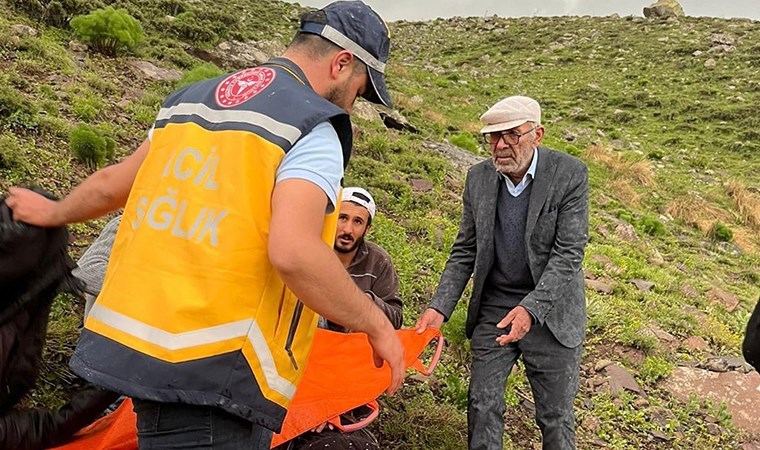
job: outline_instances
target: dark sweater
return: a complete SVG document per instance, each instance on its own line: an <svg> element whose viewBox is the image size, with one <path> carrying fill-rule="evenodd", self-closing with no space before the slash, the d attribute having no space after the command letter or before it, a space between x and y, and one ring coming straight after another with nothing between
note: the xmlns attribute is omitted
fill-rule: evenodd
<svg viewBox="0 0 760 450"><path fill-rule="evenodd" d="M494 230L494 263L484 285L483 300L484 304L506 307L516 307L526 295L532 291L535 287L528 263L525 242L525 234L529 202L533 184L529 184L519 196L513 197L509 192L505 182L500 181Z"/></svg>
<svg viewBox="0 0 760 450"><path fill-rule="evenodd" d="M378 306L389 319L394 328L399 329L402 324L402 302L398 293L398 277L390 258L386 251L374 243L366 241L360 245L354 258L347 270L350 276L361 290L370 295ZM348 330L341 326L332 322L328 322L328 328L334 331L346 332Z"/></svg>

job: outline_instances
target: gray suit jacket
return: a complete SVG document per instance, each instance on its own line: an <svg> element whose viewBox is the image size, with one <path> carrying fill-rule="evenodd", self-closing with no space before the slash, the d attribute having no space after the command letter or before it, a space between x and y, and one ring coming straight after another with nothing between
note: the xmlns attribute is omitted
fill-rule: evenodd
<svg viewBox="0 0 760 450"><path fill-rule="evenodd" d="M533 314L539 323L547 326L562 345L572 348L580 345L585 337L586 321L586 306L583 277L581 267L588 238L588 171L584 163L574 157L539 146L539 158L529 204L525 238L528 263L536 288L519 303ZM473 293L468 307L466 334L471 337L477 320L484 284L494 262L494 231L499 183L503 183L490 158L469 168L463 198L463 213L459 231L430 307L440 311L448 321L470 278L474 275Z"/></svg>

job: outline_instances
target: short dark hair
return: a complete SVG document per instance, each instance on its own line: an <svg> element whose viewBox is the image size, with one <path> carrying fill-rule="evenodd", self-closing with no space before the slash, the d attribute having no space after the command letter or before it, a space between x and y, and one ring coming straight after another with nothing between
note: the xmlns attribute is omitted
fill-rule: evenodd
<svg viewBox="0 0 760 450"><path fill-rule="evenodd" d="M333 53L344 49L339 46L317 34L310 33L299 30L287 48L295 48L307 51L309 55L316 59L326 57ZM327 16L325 12L321 10L317 10L304 13L300 18L301 24L310 23L327 24ZM353 67L355 74L367 73L366 65L358 58L354 56ZM356 72L357 68L364 72Z"/></svg>
<svg viewBox="0 0 760 450"><path fill-rule="evenodd" d="M320 58L328 56L330 54L341 50L341 48L335 44L315 34L299 31L289 45L288 48L296 48L306 50L313 58Z"/></svg>

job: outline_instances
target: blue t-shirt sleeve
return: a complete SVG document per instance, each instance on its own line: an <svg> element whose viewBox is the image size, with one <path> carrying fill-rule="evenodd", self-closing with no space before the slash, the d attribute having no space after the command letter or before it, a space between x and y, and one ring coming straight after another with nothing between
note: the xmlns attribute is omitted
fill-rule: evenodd
<svg viewBox="0 0 760 450"><path fill-rule="evenodd" d="M340 181L343 176L343 157L341 145L337 134L330 122L322 122L312 129L312 131L299 140L287 153L279 165L276 175L276 183L288 179L303 179L311 182L321 188L327 196L330 203L327 208L327 213L334 211L340 186Z"/></svg>

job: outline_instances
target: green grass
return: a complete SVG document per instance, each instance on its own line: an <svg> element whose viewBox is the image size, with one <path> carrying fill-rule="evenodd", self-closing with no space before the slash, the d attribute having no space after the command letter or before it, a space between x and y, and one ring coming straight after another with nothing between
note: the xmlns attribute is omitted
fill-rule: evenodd
<svg viewBox="0 0 760 450"><path fill-rule="evenodd" d="M760 29L752 22L687 17L676 23L642 21L631 18L534 18L514 19L478 18L391 23L393 42L387 80L401 112L420 132L416 134L387 130L379 123L364 121L344 183L369 188L380 208L369 237L390 252L400 276L406 326L411 326L432 297L460 222L463 174L425 143L449 141L472 153L486 155L477 137L479 116L497 100L511 94L531 95L542 103L547 146L580 157L589 164L591 195L590 238L584 265L587 274L615 281L613 295L588 292L589 337L583 364L592 366L601 356L618 361L635 373L647 394L646 404L627 394L617 399L582 388L577 401L579 448L654 448L737 448L743 434L731 426L724 406L693 402L679 403L657 387L675 366L707 355L669 347L641 330L655 326L681 340L694 336L704 338L713 354L737 355L746 319L760 293L760 230L743 220L723 183L732 180L758 192L760 117L755 110L760 101L759 58ZM212 3L173 0L115 1L112 7L125 8L143 24L147 42L134 52L160 66L183 71L185 80L175 84L143 79L129 68L127 59L87 53L81 58L70 51L71 29L44 25L39 17L1 5L0 28L0 188L31 182L62 196L92 171L67 155L69 130L86 121L115 139L117 159L132 152L145 137L165 96L183 83L221 73L194 56L226 39L288 42L297 24L298 6L275 1L222 0ZM437 374L425 383L409 383L397 398L383 400L383 414L374 427L388 449L462 449L465 445L469 347L464 332L467 305L462 301L444 328L449 344ZM64 363L77 339L81 306L66 296L54 303L46 362L39 387L30 397L31 404L55 406L64 401L71 380ZM523 372L515 372L504 395L509 406L506 448L532 448L538 435L520 395L530 391ZM105 223L101 220L72 227L72 254L80 254ZM738 38L735 53L708 53L711 33L726 32ZM705 295L716 286L739 297L739 307L731 313ZM672 217L670 207L699 199L703 217ZM16 37L10 27L21 22L39 29L36 37ZM709 434L705 416L719 417L720 435ZM430 181L434 188L422 193L412 189L411 179ZM639 278L656 284L653 290L642 293L630 282ZM591 145L603 146L610 161L592 159ZM633 238L622 238L616 228L633 226ZM590 416L600 422L593 432L582 425ZM651 438L655 430L672 440L658 444ZM703 65L709 56L719 63L711 70ZM686 284L698 293L693 298L682 293ZM97 6L83 0L81 15ZM593 255L610 258L607 265Z"/></svg>

